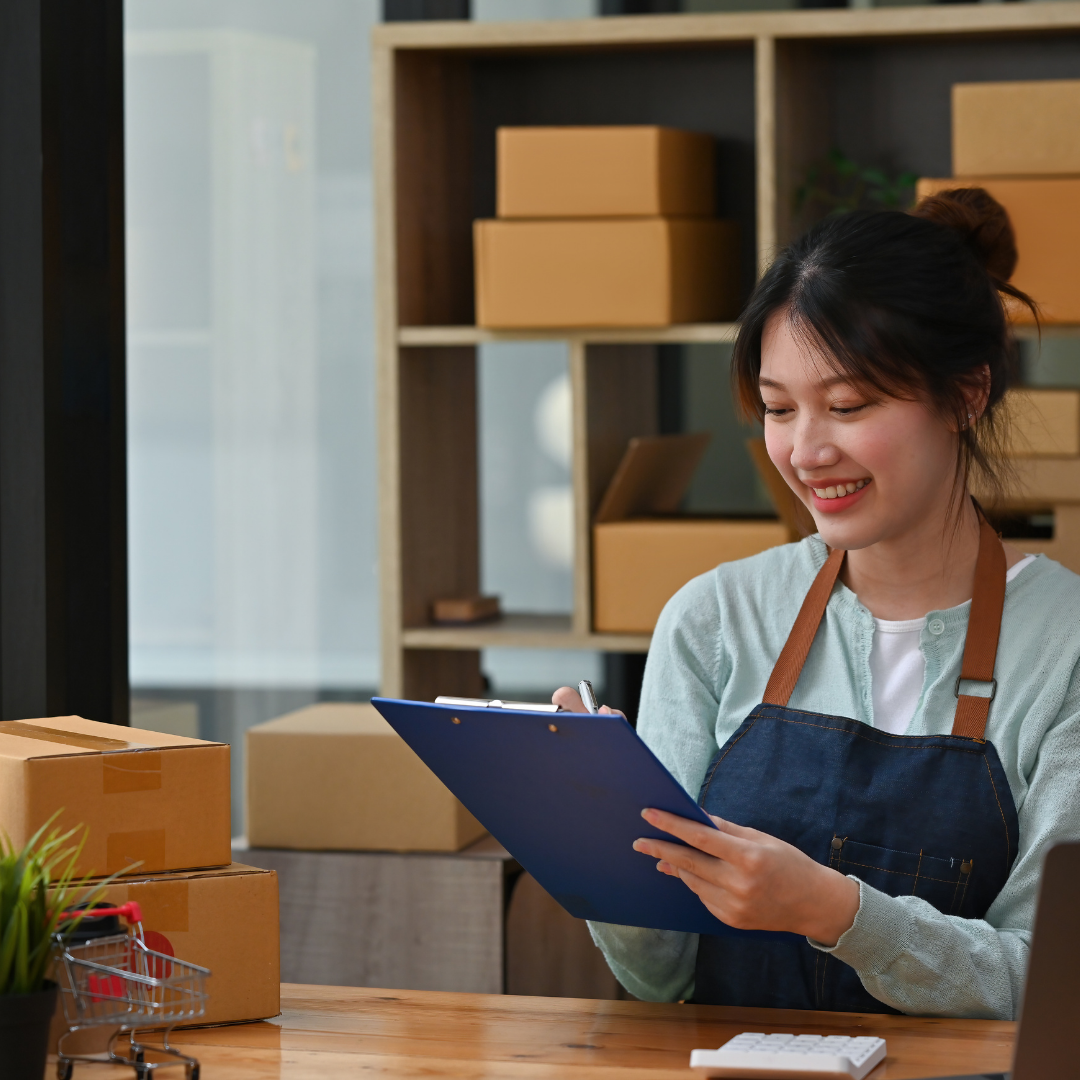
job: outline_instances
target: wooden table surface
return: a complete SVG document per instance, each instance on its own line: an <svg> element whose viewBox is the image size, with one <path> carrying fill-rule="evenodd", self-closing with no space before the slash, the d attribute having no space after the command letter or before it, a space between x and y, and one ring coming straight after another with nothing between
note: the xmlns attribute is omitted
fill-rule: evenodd
<svg viewBox="0 0 1080 1080"><path fill-rule="evenodd" d="M890 1015L799 1012L577 999L501 996L283 984L281 1015L273 1021L178 1032L172 1041L201 1060L201 1080L330 1080L363 1078L506 1078L510 1080L689 1080L688 1059L693 1048L714 1048L741 1031L873 1034L887 1039L889 1056L869 1077L878 1080L1001 1071L1008 1069L1015 1026L1012 1022L914 1018ZM74 1080L132 1080L132 1069L76 1066ZM170 1069L158 1075L164 1080L182 1080L182 1071Z"/></svg>

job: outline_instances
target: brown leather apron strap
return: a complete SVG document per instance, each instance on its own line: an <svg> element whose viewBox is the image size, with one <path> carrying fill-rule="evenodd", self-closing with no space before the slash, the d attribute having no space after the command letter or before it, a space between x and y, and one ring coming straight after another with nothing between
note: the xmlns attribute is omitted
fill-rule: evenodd
<svg viewBox="0 0 1080 1080"><path fill-rule="evenodd" d="M846 554L846 549L833 549L808 591L786 643L777 661L764 692L763 703L781 706L787 706L815 637L833 588Z"/></svg>
<svg viewBox="0 0 1080 1080"><path fill-rule="evenodd" d="M951 734L983 741L990 704L996 694L997 683L993 676L1000 633L1006 583L1006 561L1003 547L995 531L980 511L980 538L971 607L960 676L955 685L957 705ZM818 573L805 598L793 627L766 686L762 703L787 706L812 645L846 554L844 549L833 549ZM989 696L974 696L960 693L961 681L981 682L989 685Z"/></svg>
<svg viewBox="0 0 1080 1080"><path fill-rule="evenodd" d="M973 594L960 676L955 685L957 704L952 731L954 735L983 741L990 706L997 689L994 671L999 639L1006 585L1006 561L1003 546L994 529L980 512L981 531ZM981 682L989 685L989 696L973 696L960 693L961 681Z"/></svg>

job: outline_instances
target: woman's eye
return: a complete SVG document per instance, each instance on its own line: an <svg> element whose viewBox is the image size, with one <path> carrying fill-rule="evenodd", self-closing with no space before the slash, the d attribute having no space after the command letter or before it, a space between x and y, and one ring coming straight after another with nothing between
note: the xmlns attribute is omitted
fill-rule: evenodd
<svg viewBox="0 0 1080 1080"><path fill-rule="evenodd" d="M782 416L791 411L791 410L781 407L772 407L765 405L765 414L772 416Z"/></svg>
<svg viewBox="0 0 1080 1080"><path fill-rule="evenodd" d="M866 403L854 406L845 406L837 405L832 407L833 412L841 416L848 416L859 412L867 408L869 403Z"/></svg>

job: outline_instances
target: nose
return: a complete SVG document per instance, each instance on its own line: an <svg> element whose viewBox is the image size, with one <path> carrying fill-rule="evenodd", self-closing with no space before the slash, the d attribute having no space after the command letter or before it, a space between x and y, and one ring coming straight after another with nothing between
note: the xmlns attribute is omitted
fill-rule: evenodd
<svg viewBox="0 0 1080 1080"><path fill-rule="evenodd" d="M816 423L813 417L803 417L796 421L790 462L793 468L801 472L810 472L831 466L837 463L841 456L838 450L827 437L827 432L824 425Z"/></svg>

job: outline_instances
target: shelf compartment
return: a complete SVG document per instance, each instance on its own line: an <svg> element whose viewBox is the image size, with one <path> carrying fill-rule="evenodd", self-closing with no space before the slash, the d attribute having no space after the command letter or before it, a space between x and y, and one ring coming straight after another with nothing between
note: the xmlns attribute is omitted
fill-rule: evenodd
<svg viewBox="0 0 1080 1080"><path fill-rule="evenodd" d="M571 615L551 614L508 613L499 619L467 626L430 626L407 628L402 631L402 645L408 650L475 650L485 648L519 648L574 649L619 652L647 652L652 635L644 634L583 633L572 630Z"/></svg>

